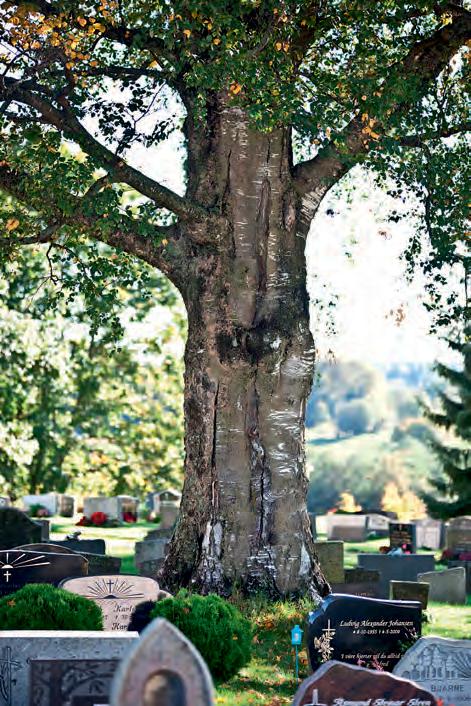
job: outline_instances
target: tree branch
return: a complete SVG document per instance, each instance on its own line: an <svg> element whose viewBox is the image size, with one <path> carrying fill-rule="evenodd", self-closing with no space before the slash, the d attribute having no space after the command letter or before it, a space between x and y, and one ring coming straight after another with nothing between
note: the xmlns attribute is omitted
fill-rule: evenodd
<svg viewBox="0 0 471 706"><path fill-rule="evenodd" d="M52 126L78 143L86 153L98 158L102 165L109 173L113 181L126 183L140 193L153 201L156 205L167 209L175 214L183 220L206 221L210 215L204 208L181 196L132 167L93 137L78 120L64 97L58 99L62 105L61 109L56 108L42 97L31 91L26 91L20 82L6 76L0 86L0 99L8 100L12 97L16 101L34 109Z"/></svg>
<svg viewBox="0 0 471 706"><path fill-rule="evenodd" d="M138 232L132 219L123 217L123 225L110 233L104 233L97 227L100 221L100 217L86 214L83 209L97 190L103 186L103 181L98 180L83 197L76 199L76 209L73 215L64 216L58 207L56 217L50 221L46 227L36 234L22 238L16 242L21 246L37 244L54 243L60 235L60 228L67 225L83 226L86 235L93 239L124 251L158 268L173 281L177 260L172 253L180 237L178 225L174 225L155 228L155 234L164 239L158 244L154 242L152 237L148 238L143 236ZM0 164L0 189L24 204L28 207L28 201L27 176L10 169L6 164ZM5 242L12 243L9 238L1 238Z"/></svg>
<svg viewBox="0 0 471 706"><path fill-rule="evenodd" d="M471 14L455 4L453 12L454 18L453 23L439 29L430 37L419 42L411 48L404 59L391 68L388 78L382 87L382 94L386 102L390 96L388 108L389 114L407 113L413 103L399 98L395 89L399 80L406 81L414 77L420 81L420 92L424 93L431 80L437 77L456 53L471 37ZM369 150L371 142L362 131L364 126L359 113L350 122L340 135L344 146L340 149L331 141L314 158L298 164L294 169L294 179L297 190L305 197L307 210L317 206L324 194ZM387 131L387 124L377 122L375 130Z"/></svg>
<svg viewBox="0 0 471 706"><path fill-rule="evenodd" d="M465 122L452 126L448 126L443 130L420 135L407 135L400 138L397 143L402 146L416 148L423 147L428 140L435 139L445 139L456 135L462 133L471 131L471 121L465 121Z"/></svg>

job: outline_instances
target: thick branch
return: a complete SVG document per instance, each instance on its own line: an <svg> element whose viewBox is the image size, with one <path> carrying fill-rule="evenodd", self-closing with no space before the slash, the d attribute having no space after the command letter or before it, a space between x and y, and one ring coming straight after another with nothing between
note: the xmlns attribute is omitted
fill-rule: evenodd
<svg viewBox="0 0 471 706"><path fill-rule="evenodd" d="M452 24L441 28L435 34L412 47L403 61L391 68L390 77L382 87L382 94L385 102L389 100L389 104L385 106L384 114L406 114L411 107L411 102L401 99L397 92L398 81L408 81L412 78L419 79L420 83L419 90L424 93L431 80L437 77L456 53L471 37L471 15L464 10L458 15L458 6ZM340 135L343 145L340 150L332 141L312 159L298 164L294 169L295 186L302 195L316 203L368 150L371 144L362 131L364 126L360 115L356 115ZM387 131L388 125L383 122L375 124L375 130Z"/></svg>
<svg viewBox="0 0 471 706"><path fill-rule="evenodd" d="M153 201L157 206L165 208L174 213L183 220L195 219L199 221L207 219L209 214L206 210L155 181L134 168L103 145L86 130L66 103L59 109L35 93L24 90L20 83L8 77L5 81L4 88L0 87L0 99L7 100L12 97L17 101L34 109L52 126L78 143L85 152L99 159L103 167L107 170L114 181L126 183L139 192Z"/></svg>
<svg viewBox="0 0 471 706"><path fill-rule="evenodd" d="M99 227L100 217L86 214L85 208L94 192L93 184L91 188L83 197L76 199L76 209L72 216L64 216L58 207L56 217L50 219L48 225L36 234L25 237L16 242L21 246L36 244L53 243L60 237L60 228L67 225L82 226L88 236L92 238L122 250L158 268L172 280L175 266L174 258L171 254L174 244L178 241L179 233L178 225L155 228L155 234L164 240L159 244L154 243L153 239L142 236L136 229L136 224L130 219L123 216L123 225L110 233L103 233ZM27 177L3 164L0 168L0 189L24 204L28 207L28 198Z"/></svg>
<svg viewBox="0 0 471 706"><path fill-rule="evenodd" d="M417 148L423 147L427 141L435 139L443 139L451 137L461 133L463 133L471 131L471 121L466 121L456 125L447 127L440 131L421 134L419 135L407 135L400 138L398 142L401 146Z"/></svg>

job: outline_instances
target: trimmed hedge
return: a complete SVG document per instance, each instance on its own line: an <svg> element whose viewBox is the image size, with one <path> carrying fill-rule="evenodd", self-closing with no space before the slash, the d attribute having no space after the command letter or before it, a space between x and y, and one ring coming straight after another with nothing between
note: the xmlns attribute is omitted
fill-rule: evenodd
<svg viewBox="0 0 471 706"><path fill-rule="evenodd" d="M203 596L190 594L182 589L175 597L159 600L150 614L152 618L162 617L175 625L196 647L206 662L214 680L218 682L227 681L249 662L251 657L252 631L251 624L236 607L216 595Z"/></svg>
<svg viewBox="0 0 471 706"><path fill-rule="evenodd" d="M28 584L14 593L4 596L0 600L0 630L103 630L103 617L100 607L92 601L86 598L48 584Z"/></svg>

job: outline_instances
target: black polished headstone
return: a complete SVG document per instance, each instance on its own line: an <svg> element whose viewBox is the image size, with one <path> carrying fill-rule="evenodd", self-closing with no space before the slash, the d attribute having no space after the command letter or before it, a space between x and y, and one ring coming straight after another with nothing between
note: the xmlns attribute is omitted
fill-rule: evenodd
<svg viewBox="0 0 471 706"><path fill-rule="evenodd" d="M386 671L391 671L408 648L421 636L421 603L413 602L383 600L354 596L331 594L322 603L318 609L309 615L307 635L309 655L312 668L316 670L321 664L329 660L336 660L369 668L380 668Z"/></svg>
<svg viewBox="0 0 471 706"><path fill-rule="evenodd" d="M88 572L88 561L79 554L58 554L19 550L0 551L0 595L8 595L30 583L44 583L57 584L65 578L75 576L86 576Z"/></svg>
<svg viewBox="0 0 471 706"><path fill-rule="evenodd" d="M109 703L112 680L119 664L119 660L107 659L57 659L39 660L32 659L30 665L30 706L84 706Z"/></svg>
<svg viewBox="0 0 471 706"><path fill-rule="evenodd" d="M389 539L391 548L401 548L406 553L415 553L417 549L416 530L416 525L412 523L403 523L391 522L389 526Z"/></svg>
<svg viewBox="0 0 471 706"><path fill-rule="evenodd" d="M23 512L17 508L9 507L0 507L0 550L6 549L10 549L18 545L35 542L40 542L42 538L42 529L41 524L32 520Z"/></svg>
<svg viewBox="0 0 471 706"><path fill-rule="evenodd" d="M53 540L54 544L65 547L79 553L105 554L106 552L106 547L104 539L67 539L65 540Z"/></svg>

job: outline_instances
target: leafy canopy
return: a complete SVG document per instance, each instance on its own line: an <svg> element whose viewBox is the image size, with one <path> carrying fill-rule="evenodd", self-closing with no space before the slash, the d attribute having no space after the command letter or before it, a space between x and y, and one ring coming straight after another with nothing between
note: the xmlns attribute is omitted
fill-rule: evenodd
<svg viewBox="0 0 471 706"><path fill-rule="evenodd" d="M91 303L116 294L113 285L104 295L95 282L127 278L130 266L125 253L135 255L160 268L177 283L183 279L181 233L169 220L175 217L181 222L212 221L214 211L174 192L133 166L132 150L138 145L150 151L182 126L181 111L174 109L173 95L178 94L186 111L204 130L211 102L217 96L244 109L254 128L262 131L290 127L296 144L308 157L295 168L296 186L302 194L323 193L359 161L376 170L380 179L393 179L397 196L412 192L420 204L423 225L406 254L412 267L418 264L429 273L432 304L443 304L440 324L462 313L463 303L455 292L440 300L440 289L450 265L469 271L469 253L466 243L466 180L469 175L464 135L469 126L466 89L469 73L470 11L460 2L347 1L245 0L168 1L118 0L3 0L1 5L3 82L0 97L3 102L0 150L0 187L13 198L2 214L4 257L14 257L19 245L49 242L61 261L75 262L74 281L68 281L72 297L78 286ZM121 251L116 261L104 260L96 246L88 244L86 263L77 262L77 249L86 238L106 242ZM64 138L83 152L82 160L63 153ZM113 311L110 300L101 309Z"/></svg>

